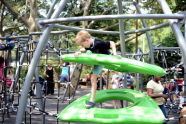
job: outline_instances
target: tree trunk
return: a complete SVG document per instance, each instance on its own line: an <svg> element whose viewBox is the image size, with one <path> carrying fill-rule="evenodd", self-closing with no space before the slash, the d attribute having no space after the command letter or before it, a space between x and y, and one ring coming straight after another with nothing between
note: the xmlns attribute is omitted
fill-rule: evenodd
<svg viewBox="0 0 186 124"><path fill-rule="evenodd" d="M90 6L93 0L87 0L87 2L85 4L84 9L83 16L88 16L89 14L89 12ZM83 28L87 28L88 26L88 21L83 21Z"/></svg>
<svg viewBox="0 0 186 124"><path fill-rule="evenodd" d="M4 5L0 2L0 11L1 9L0 18L0 37L4 35L3 28L3 22L4 18L3 14L5 9Z"/></svg>
<svg viewBox="0 0 186 124"><path fill-rule="evenodd" d="M37 1L35 0L30 0L30 15L28 21L29 26L28 29L29 32L37 32L38 31L38 27L35 20L38 14L37 11ZM32 50L36 48L34 47L36 47L34 43L32 43L31 45L30 43L29 50ZM33 38L31 39L36 40L37 38L37 36L35 35L31 37Z"/></svg>

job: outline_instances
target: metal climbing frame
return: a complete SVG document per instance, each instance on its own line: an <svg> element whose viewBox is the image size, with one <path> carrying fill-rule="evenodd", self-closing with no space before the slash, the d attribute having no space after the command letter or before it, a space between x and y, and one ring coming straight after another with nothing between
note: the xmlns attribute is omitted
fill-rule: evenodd
<svg viewBox="0 0 186 124"><path fill-rule="evenodd" d="M22 122L22 118L26 107L29 89L31 85L31 81L34 74L34 70L35 70L39 60L40 54L41 56L42 49L45 45L49 35L51 31L54 26L60 27L61 26L59 25L46 25L48 24L52 24L60 22L64 22L83 21L100 20L104 20L121 19L119 20L126 19L169 19L169 25L171 25L177 39L177 41L180 47L183 54L184 61L184 65L186 68L186 50L184 47L186 44L184 37L179 28L177 24L171 19L185 19L186 17L184 14L172 14L172 13L165 0L158 0L159 4L161 5L163 10L166 14L130 14L124 15L126 14L110 15L88 16L80 17L58 18L57 18L60 14L64 8L67 2L67 0L61 0L59 4L59 8L55 10L53 14L52 15L53 8L52 6L50 10L47 17L49 19L41 20L40 19L39 24L44 27L43 32L40 38L32 60L31 61L29 69L27 73L26 78L24 82L24 87L23 87L20 101L20 105L18 111L16 119L16 124L20 124ZM120 27L120 37L123 38L123 34L121 24ZM124 54L125 48L122 46L123 55ZM151 30L147 28L146 29L146 25L144 24L145 29L143 30ZM184 94L186 97L186 90L185 90ZM55 5L56 1L55 0L53 5ZM186 74L185 75L184 81L185 79L186 80ZM186 88L186 82L185 80L185 88ZM163 25L165 26L166 25L167 27L167 23ZM122 1L118 0L118 3ZM72 28L70 27L69 27L67 28ZM135 30L134 33L136 33ZM62 26L61 27L65 27L63 26Z"/></svg>

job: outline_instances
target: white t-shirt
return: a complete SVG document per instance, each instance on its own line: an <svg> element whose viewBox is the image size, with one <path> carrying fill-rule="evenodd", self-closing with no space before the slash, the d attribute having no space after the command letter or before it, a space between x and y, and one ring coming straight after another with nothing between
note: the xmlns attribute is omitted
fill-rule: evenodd
<svg viewBox="0 0 186 124"><path fill-rule="evenodd" d="M160 83L162 82L158 82L158 83L153 80L150 80L147 84L147 88L153 89L153 94L163 94L164 88L162 84ZM164 100L165 101L163 97L158 97L160 98L153 98L158 105L160 105L164 104Z"/></svg>

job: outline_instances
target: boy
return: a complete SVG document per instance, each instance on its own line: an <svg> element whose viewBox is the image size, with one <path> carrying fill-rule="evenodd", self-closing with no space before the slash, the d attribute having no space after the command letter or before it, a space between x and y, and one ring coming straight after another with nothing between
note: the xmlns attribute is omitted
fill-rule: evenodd
<svg viewBox="0 0 186 124"><path fill-rule="evenodd" d="M116 47L114 42L112 41L105 41L92 37L87 31L83 30L79 32L78 32L76 36L76 44L81 46L83 47L80 51L80 52L75 53L75 56L78 57L78 54L87 50L87 52L90 51L88 52L103 54L110 54L109 49L112 49L113 55L116 55ZM88 109L94 107L95 105L94 101L96 92L97 84L97 79L100 74L101 73L104 66L98 65L94 65L92 72L93 72L91 76L91 86L92 84L91 91L91 97L89 102L87 103L86 108Z"/></svg>

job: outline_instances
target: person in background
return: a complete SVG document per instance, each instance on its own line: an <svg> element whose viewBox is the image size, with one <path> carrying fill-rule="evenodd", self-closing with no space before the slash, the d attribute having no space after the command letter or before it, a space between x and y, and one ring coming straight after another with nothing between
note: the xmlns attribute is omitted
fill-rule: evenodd
<svg viewBox="0 0 186 124"><path fill-rule="evenodd" d="M13 79L13 75L11 71L12 70L9 70L7 75L6 78L6 82L7 86L11 86L12 84Z"/></svg>
<svg viewBox="0 0 186 124"><path fill-rule="evenodd" d="M164 114L165 118L167 118L167 116L164 103L166 101L164 100L168 98L168 96L169 95L163 94L164 88L160 81L161 77L159 76L153 76L152 80L151 80L148 82L146 88L147 86L147 92L148 96L149 96L154 99L154 100L160 108L161 109L163 114Z"/></svg>
<svg viewBox="0 0 186 124"><path fill-rule="evenodd" d="M106 74L102 73L101 76L102 77L98 77L97 90L107 89L106 88L106 82L107 78Z"/></svg>
<svg viewBox="0 0 186 124"><path fill-rule="evenodd" d="M4 58L2 57L0 57L0 81L1 83L3 79L3 75L4 63Z"/></svg>
<svg viewBox="0 0 186 124"><path fill-rule="evenodd" d="M116 55L116 46L114 42L112 41L105 41L92 37L87 31L83 30L79 32L78 32L76 36L76 44L82 47L83 47L80 51L75 53L74 56L77 57L78 57L78 53L79 55L82 51L83 52L87 51L87 53L91 53L106 54L110 54L110 51L108 50L112 49L113 56L114 55ZM105 66L98 65L94 65L92 72L91 79L91 96L89 101L86 105L85 107L88 109L94 107L95 105L95 97L97 86L97 80L104 67Z"/></svg>
<svg viewBox="0 0 186 124"><path fill-rule="evenodd" d="M112 77L112 89L116 89L120 88L120 85L123 77L121 73L119 72L115 72L115 73ZM115 109L120 108L121 108L121 101L119 100L113 100L113 104Z"/></svg>
<svg viewBox="0 0 186 124"><path fill-rule="evenodd" d="M176 94L180 94L178 93L182 91L182 87L183 77L182 78L179 71L182 70L180 68L176 68L173 74L173 77L175 81L176 90Z"/></svg>
<svg viewBox="0 0 186 124"><path fill-rule="evenodd" d="M70 69L69 62L65 62L62 67L62 69L60 77L60 81L59 82L63 85L65 85L65 83L70 82Z"/></svg>
<svg viewBox="0 0 186 124"><path fill-rule="evenodd" d="M4 62L4 58L0 56L0 92L2 92L2 88L3 76Z"/></svg>
<svg viewBox="0 0 186 124"><path fill-rule="evenodd" d="M70 65L70 80L72 77L73 73L76 66L76 63L70 63L69 67Z"/></svg>
<svg viewBox="0 0 186 124"><path fill-rule="evenodd" d="M46 74L47 86L46 90L47 88L47 96L49 94L53 95L54 93L54 70L51 64L48 64L48 66L45 73Z"/></svg>

